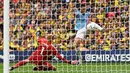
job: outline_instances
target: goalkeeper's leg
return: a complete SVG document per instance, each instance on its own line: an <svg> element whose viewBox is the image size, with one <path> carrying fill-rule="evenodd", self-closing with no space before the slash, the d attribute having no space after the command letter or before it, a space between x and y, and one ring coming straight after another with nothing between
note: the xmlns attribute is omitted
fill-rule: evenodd
<svg viewBox="0 0 130 73"><path fill-rule="evenodd" d="M56 71L56 67L51 64L50 63L46 61L45 63L44 61L44 70L52 70Z"/></svg>
<svg viewBox="0 0 130 73"><path fill-rule="evenodd" d="M50 71L51 70L56 71L56 67L46 61L47 62L42 62L44 63L40 62L39 65L38 65L32 69L35 71Z"/></svg>
<svg viewBox="0 0 130 73"><path fill-rule="evenodd" d="M11 71L15 69L28 63L29 63L29 60L27 59L25 60L19 61L19 62L14 65L14 66L9 68L10 72Z"/></svg>

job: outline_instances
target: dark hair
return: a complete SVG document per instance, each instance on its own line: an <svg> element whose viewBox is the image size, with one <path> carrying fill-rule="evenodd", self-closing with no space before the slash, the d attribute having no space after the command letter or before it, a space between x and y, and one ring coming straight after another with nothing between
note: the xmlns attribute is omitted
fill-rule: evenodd
<svg viewBox="0 0 130 73"><path fill-rule="evenodd" d="M85 4L81 4L81 7L85 7L86 5Z"/></svg>

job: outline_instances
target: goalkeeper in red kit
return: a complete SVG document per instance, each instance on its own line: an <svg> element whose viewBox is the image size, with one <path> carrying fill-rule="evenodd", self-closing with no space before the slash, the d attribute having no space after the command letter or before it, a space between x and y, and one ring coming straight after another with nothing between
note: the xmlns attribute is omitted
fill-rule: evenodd
<svg viewBox="0 0 130 73"><path fill-rule="evenodd" d="M39 45L37 49L33 52L31 56L27 57L29 58L21 61L20 61L13 66L14 67L9 68L10 72L11 71L15 69L28 63L31 63L36 65L37 66L32 69L34 70L41 71L45 71L54 70L55 72L56 69L57 68L48 62L50 56L52 56L52 55L57 57L58 59L63 61L65 63L71 64L75 65L79 63L77 60L71 61L67 60L67 59L62 57L58 52L56 48L50 43L52 42L44 38L40 38L36 41L38 41Z"/></svg>

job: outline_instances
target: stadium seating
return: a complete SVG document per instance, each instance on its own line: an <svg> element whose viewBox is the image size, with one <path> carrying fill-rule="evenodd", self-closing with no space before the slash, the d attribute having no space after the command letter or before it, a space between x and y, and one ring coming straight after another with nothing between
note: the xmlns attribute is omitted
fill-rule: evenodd
<svg viewBox="0 0 130 73"><path fill-rule="evenodd" d="M57 2L52 0L26 0L19 0L22 1L17 0L13 0L10 4L10 49L14 50L18 50L22 51L34 48L36 48L38 44L37 45L36 37L39 36L44 36L49 33L51 33L57 37L58 38L53 39L53 43L58 49L67 50L71 50L75 48L74 42L73 44L74 39L72 39L76 33L74 29L75 23L75 15L73 11L71 6L74 6L80 9L80 4L86 4L86 2L78 2L81 0L72 0L72 2L66 2L66 0L60 1L62 0L57 0ZM89 40L86 44L85 46L87 49L94 50L103 49L101 50L121 49L128 49L129 45L128 46L129 40L129 31L128 24L129 26L128 17L128 9L127 4L128 6L128 0L106 0L107 2L102 1L104 0L96 0L96 2L93 2L93 0L89 0L92 2L90 2L91 8L90 7L91 13L95 13L91 16L93 22L99 22L97 23L106 29L102 32L95 32L95 34L92 34L88 36ZM3 17L1 10L2 11L3 10L1 6L0 7L0 26L4 25L2 21ZM2 50L2 48L1 48L3 44L1 43L0 46L0 50ZM3 29L1 28L0 34L1 34ZM0 39L0 43L1 42L4 40Z"/></svg>

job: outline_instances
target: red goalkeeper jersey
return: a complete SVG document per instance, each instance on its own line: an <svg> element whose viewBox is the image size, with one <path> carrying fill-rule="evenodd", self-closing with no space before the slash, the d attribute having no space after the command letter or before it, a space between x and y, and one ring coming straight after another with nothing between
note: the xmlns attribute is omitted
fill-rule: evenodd
<svg viewBox="0 0 130 73"><path fill-rule="evenodd" d="M39 63L40 61L43 62L48 61L48 58L51 56L56 56L59 60L68 61L64 58L62 58L62 57L58 52L56 48L51 44L52 43L47 40L48 39L43 38L39 38L38 41L39 45L37 49L38 50L35 50L31 56L29 58L30 61L34 63Z"/></svg>

